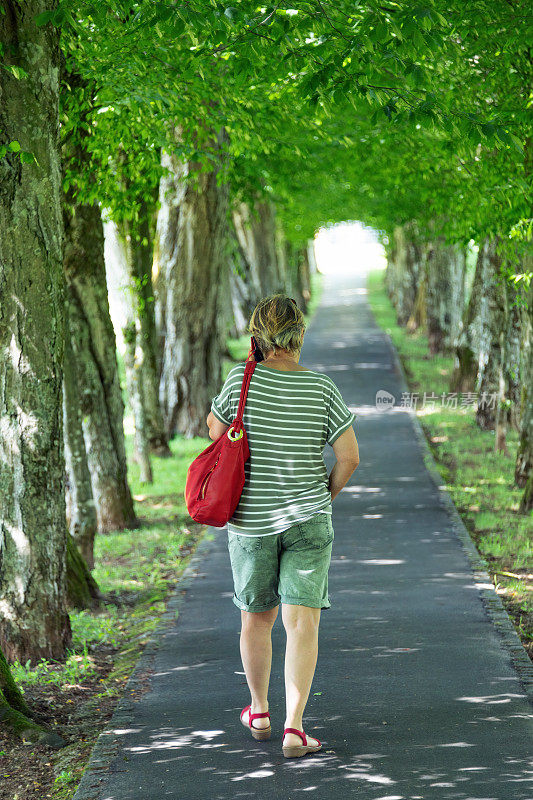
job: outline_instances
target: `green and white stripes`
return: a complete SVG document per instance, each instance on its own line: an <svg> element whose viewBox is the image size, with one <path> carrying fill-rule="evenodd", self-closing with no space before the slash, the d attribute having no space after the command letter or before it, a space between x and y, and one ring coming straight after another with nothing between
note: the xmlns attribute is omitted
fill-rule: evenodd
<svg viewBox="0 0 533 800"><path fill-rule="evenodd" d="M323 457L325 443L331 444L354 423L356 416L346 405L337 386L328 375L312 371L284 372L268 367L258 362L251 380L243 420L250 448L250 457L245 466L246 479L240 501L227 527L229 532L245 535L259 535L276 534L320 511L331 513L331 495L328 489L328 476ZM244 361L231 369L220 393L212 401L211 410L216 418L229 426L236 415L245 366Z"/></svg>

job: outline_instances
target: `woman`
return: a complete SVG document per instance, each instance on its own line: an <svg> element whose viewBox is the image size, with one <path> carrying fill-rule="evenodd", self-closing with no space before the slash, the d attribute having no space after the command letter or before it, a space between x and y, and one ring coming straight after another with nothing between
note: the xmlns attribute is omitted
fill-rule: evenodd
<svg viewBox="0 0 533 800"><path fill-rule="evenodd" d="M251 454L245 466L245 482L240 501L228 525L228 544L235 591L232 600L241 611L240 651L252 702L241 711L241 721L257 740L269 738L271 731L267 697L272 657L271 631L280 605L287 638L285 662L286 711L283 747L285 757L301 756L321 750L320 740L305 736L302 721L318 657L318 631L321 609L329 608L328 575L334 535L331 504L359 463L358 445L352 425L355 418L331 378L298 365L305 331L305 320L295 301L279 293L264 298L252 313L249 328L264 358L256 367L250 383L243 419ZM207 422L213 441L225 433L236 414L245 367L245 361L232 368L219 395L213 399ZM328 477L322 454L326 442L332 445L337 461Z"/></svg>

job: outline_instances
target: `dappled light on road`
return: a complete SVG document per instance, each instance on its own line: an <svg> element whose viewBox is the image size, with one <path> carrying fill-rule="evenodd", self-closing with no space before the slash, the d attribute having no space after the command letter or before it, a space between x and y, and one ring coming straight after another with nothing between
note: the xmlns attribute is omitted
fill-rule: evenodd
<svg viewBox="0 0 533 800"><path fill-rule="evenodd" d="M214 529L188 586L176 622L154 653L149 692L125 707L115 725L116 734L110 769L95 770L94 779L105 787L94 800L151 800L151 796L207 800L356 797L360 800L531 800L533 775L529 742L533 716L497 630L488 617L480 595L485 579L473 572L438 489L426 467L409 408L394 406L385 411L375 408L376 391L385 390L398 400L401 396L388 345L369 314L363 288L364 277L356 272L325 276L323 301L306 335L304 363L336 376L350 409L358 415L354 423L361 454L360 464L334 502L333 521L335 533L329 578L330 607L321 613L318 663L303 721L305 733L320 739L324 749L302 758L284 759L281 743L284 721L284 651L286 636L281 613L273 626L269 710L272 715L272 739L259 742L240 724L239 712L251 699L239 652L241 616L234 606L226 530ZM325 450L325 460L332 462L332 452Z"/></svg>

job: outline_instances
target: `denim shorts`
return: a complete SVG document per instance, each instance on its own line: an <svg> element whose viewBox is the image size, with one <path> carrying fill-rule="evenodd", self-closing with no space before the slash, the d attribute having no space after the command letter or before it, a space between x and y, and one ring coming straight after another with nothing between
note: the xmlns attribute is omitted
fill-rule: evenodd
<svg viewBox="0 0 533 800"><path fill-rule="evenodd" d="M228 546L233 576L234 588L233 602L238 608L253 612L269 610L282 603L301 605L315 608L328 609L331 605L328 590L328 573L331 559L334 533L331 514L317 513L303 522L294 524L283 532L271 535L245 536L228 532Z"/></svg>

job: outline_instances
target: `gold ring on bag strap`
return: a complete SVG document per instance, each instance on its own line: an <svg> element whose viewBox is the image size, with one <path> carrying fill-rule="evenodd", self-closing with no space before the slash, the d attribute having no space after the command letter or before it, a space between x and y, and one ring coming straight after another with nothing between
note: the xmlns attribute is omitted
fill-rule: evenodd
<svg viewBox="0 0 533 800"><path fill-rule="evenodd" d="M232 441L238 441L243 435L243 430L241 429L236 436L230 433L234 430L234 427L232 426L228 429L227 434L228 438Z"/></svg>

